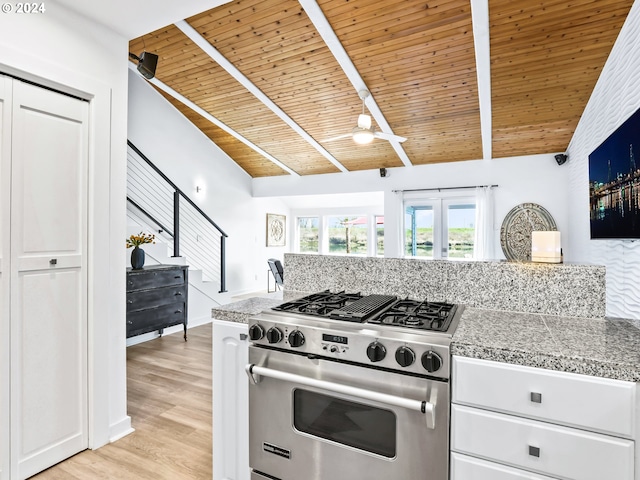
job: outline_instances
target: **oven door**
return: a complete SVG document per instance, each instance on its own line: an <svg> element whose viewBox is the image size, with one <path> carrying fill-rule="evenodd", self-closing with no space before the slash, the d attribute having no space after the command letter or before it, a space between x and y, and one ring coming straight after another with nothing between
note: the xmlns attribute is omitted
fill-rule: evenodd
<svg viewBox="0 0 640 480"><path fill-rule="evenodd" d="M247 370L250 378L249 389L250 463L253 479L306 480L384 480L405 478L415 480L448 480L449 383L326 360L250 346Z"/></svg>

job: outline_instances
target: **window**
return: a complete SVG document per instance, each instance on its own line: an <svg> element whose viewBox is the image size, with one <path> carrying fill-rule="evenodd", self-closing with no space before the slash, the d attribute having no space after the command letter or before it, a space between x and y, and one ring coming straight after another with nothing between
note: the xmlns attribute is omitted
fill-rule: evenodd
<svg viewBox="0 0 640 480"><path fill-rule="evenodd" d="M327 216L329 248L329 254L367 254L368 234L368 218L363 216L358 217L352 216Z"/></svg>
<svg viewBox="0 0 640 480"><path fill-rule="evenodd" d="M405 200L404 236L405 256L435 259L474 259L476 206L474 198L460 198L415 199Z"/></svg>
<svg viewBox="0 0 640 480"><path fill-rule="evenodd" d="M373 212L363 213L350 211L343 213L334 208L331 214L324 215L306 214L295 217L295 253L312 253L340 255L384 256L384 216Z"/></svg>
<svg viewBox="0 0 640 480"><path fill-rule="evenodd" d="M298 217L297 222L298 246L298 251L301 253L319 253L319 217Z"/></svg>
<svg viewBox="0 0 640 480"><path fill-rule="evenodd" d="M384 256L384 216L375 215L374 217L376 233L376 256Z"/></svg>
<svg viewBox="0 0 640 480"><path fill-rule="evenodd" d="M434 210L433 206L410 206L406 208L405 219L405 255L410 256L416 256L429 258L433 258L434 238Z"/></svg>
<svg viewBox="0 0 640 480"><path fill-rule="evenodd" d="M447 207L447 226L446 230L447 240L447 254L448 258L471 259L474 257L475 228L476 216L476 208L475 204L449 204Z"/></svg>

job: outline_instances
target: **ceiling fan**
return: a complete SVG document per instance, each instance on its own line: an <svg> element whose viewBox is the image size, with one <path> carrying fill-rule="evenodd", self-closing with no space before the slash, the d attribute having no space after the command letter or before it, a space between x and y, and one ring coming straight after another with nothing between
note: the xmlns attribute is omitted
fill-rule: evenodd
<svg viewBox="0 0 640 480"><path fill-rule="evenodd" d="M358 117L357 126L353 128L351 133L344 134L330 138L324 141L332 141L345 138L352 137L355 142L359 144L367 144L372 142L374 138L392 141L403 142L407 140L407 138L396 135L375 130L371 123L371 116L365 113L365 99L371 94L366 90L361 90L358 93L362 101L362 112Z"/></svg>

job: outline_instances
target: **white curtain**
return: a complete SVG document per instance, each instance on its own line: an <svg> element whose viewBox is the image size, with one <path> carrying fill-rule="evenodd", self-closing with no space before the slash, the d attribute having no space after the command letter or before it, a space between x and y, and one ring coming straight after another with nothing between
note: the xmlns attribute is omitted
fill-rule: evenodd
<svg viewBox="0 0 640 480"><path fill-rule="evenodd" d="M476 222L475 239L474 258L477 260L488 260L494 258L494 209L493 190L491 186L476 187Z"/></svg>

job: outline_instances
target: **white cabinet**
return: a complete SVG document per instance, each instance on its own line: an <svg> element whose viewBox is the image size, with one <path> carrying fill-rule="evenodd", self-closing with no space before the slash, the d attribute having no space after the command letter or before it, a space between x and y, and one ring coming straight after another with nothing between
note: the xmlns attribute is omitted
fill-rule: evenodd
<svg viewBox="0 0 640 480"><path fill-rule="evenodd" d="M547 475L579 480L604 479L633 480L633 468L634 442L607 435L593 433L578 429L559 426L544 422L457 405L452 405L452 449L457 452L464 453Z"/></svg>
<svg viewBox="0 0 640 480"><path fill-rule="evenodd" d="M636 430L636 383L625 382L454 356L452 376L451 448L452 452L452 480L476 479L537 479L556 478L572 480L593 480L605 478L620 480L633 480Z"/></svg>
<svg viewBox="0 0 640 480"><path fill-rule="evenodd" d="M551 477L545 476L510 467L493 462L486 461L473 457L456 453L451 453L451 478L471 480L555 480Z"/></svg>
<svg viewBox="0 0 640 480"><path fill-rule="evenodd" d="M453 399L455 403L479 407L510 414L557 423L628 438L632 438L635 414L635 397L636 387L634 383L500 363L456 357L454 361L455 373Z"/></svg>
<svg viewBox="0 0 640 480"><path fill-rule="evenodd" d="M248 428L248 381L245 370L248 360L248 324L223 321L213 319L213 349L212 353L213 371L213 480L250 480Z"/></svg>
<svg viewBox="0 0 640 480"><path fill-rule="evenodd" d="M0 478L25 479L88 447L87 236L88 103L44 88L0 76L0 98L2 119L0 136L2 237L0 274L2 281L0 340L1 378L0 393Z"/></svg>

